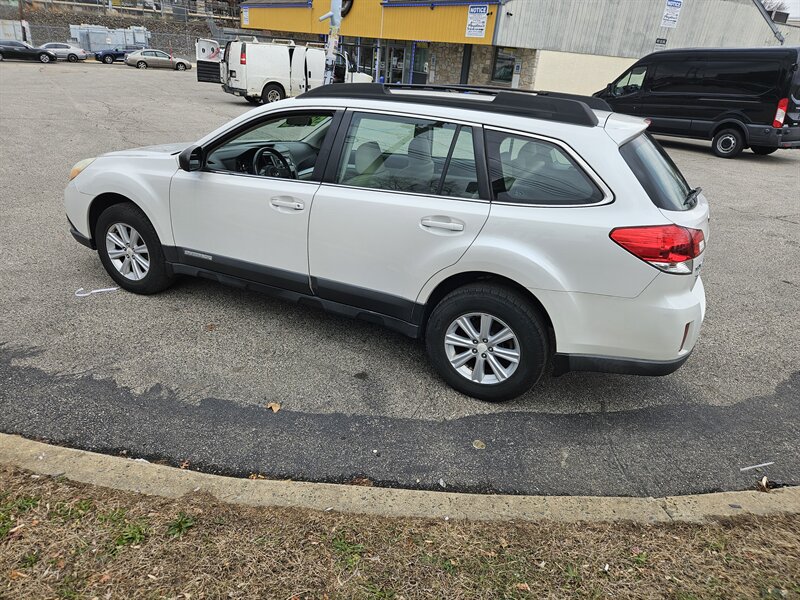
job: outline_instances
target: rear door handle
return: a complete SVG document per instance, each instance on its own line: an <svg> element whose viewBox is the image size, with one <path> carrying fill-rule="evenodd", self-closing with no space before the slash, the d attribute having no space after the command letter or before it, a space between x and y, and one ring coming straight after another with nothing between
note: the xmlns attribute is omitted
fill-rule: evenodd
<svg viewBox="0 0 800 600"><path fill-rule="evenodd" d="M464 230L464 223L452 220L445 220L441 218L429 217L424 217L421 221L422 227L442 229L455 232Z"/></svg>
<svg viewBox="0 0 800 600"><path fill-rule="evenodd" d="M270 200L270 204L274 207L279 208L286 208L294 210L299 211L304 209L304 203L296 200L277 197L275 197Z"/></svg>

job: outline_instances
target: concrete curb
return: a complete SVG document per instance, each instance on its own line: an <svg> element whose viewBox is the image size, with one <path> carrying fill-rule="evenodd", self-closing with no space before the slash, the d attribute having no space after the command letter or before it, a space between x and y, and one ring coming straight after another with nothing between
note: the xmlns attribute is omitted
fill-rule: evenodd
<svg viewBox="0 0 800 600"><path fill-rule="evenodd" d="M7 434L0 434L0 462L40 474L64 476L73 481L115 489L172 498L199 492L207 493L224 502L254 506L288 507L392 517L408 517L511 521L516 520L544 520L564 522L591 521L630 521L642 523L679 522L702 522L709 519L747 514L766 515L785 513L800 514L800 487L778 489L768 493L749 491L662 498L515 496L509 495L485 495L378 488L303 482L241 479L212 475L139 461L50 445Z"/></svg>

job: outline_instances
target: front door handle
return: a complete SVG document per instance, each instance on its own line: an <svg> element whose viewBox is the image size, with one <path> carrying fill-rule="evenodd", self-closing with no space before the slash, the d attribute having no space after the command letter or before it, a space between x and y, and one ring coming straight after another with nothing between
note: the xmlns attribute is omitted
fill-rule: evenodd
<svg viewBox="0 0 800 600"><path fill-rule="evenodd" d="M446 218L426 217L421 220L422 226L428 228L437 228L455 232L464 230L464 223L458 221L450 220Z"/></svg>
<svg viewBox="0 0 800 600"><path fill-rule="evenodd" d="M286 208L294 210L299 211L304 209L304 203L297 200L291 199L287 199L279 197L275 197L270 200L270 204L274 207L279 208Z"/></svg>

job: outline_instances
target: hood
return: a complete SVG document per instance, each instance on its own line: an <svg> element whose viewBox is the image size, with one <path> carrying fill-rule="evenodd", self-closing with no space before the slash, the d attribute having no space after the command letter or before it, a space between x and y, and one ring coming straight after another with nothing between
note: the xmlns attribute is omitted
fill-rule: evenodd
<svg viewBox="0 0 800 600"><path fill-rule="evenodd" d="M184 142L182 143L173 143L142 147L119 151L116 151L103 154L102 156L119 156L142 157L162 157L166 155L171 155L179 153L186 148L195 142Z"/></svg>

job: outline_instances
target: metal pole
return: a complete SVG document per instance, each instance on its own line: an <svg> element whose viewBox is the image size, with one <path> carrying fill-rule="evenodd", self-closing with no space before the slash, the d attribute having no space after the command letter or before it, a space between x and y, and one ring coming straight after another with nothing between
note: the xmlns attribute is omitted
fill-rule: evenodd
<svg viewBox="0 0 800 600"><path fill-rule="evenodd" d="M331 11L320 17L319 20L322 21L326 19L330 19L330 29L327 46L325 72L324 74L323 85L333 83L335 62L341 21L341 12L342 0L331 0Z"/></svg>

